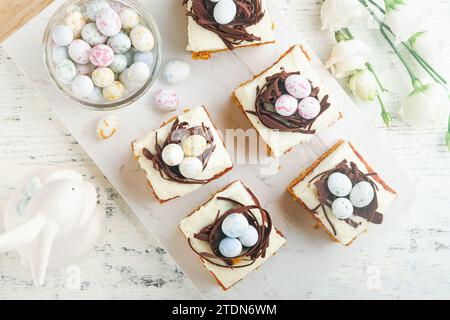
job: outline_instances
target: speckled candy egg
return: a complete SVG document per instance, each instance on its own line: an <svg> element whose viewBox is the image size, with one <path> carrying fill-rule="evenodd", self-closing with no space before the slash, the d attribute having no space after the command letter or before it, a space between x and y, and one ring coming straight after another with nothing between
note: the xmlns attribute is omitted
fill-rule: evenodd
<svg viewBox="0 0 450 320"><path fill-rule="evenodd" d="M297 110L298 106L298 102L297 99L292 96L288 94L284 94L277 99L275 105L275 109L277 113L283 116L290 116L294 114Z"/></svg>
<svg viewBox="0 0 450 320"><path fill-rule="evenodd" d="M122 10L121 10L119 14L120 20L121 18L122 25L124 29L131 29L135 27L139 24L139 16L137 12L133 9L131 8L126 8Z"/></svg>
<svg viewBox="0 0 450 320"><path fill-rule="evenodd" d="M68 48L65 46L57 46L52 49L52 57L54 62L57 63L58 63L63 60L69 59Z"/></svg>
<svg viewBox="0 0 450 320"><path fill-rule="evenodd" d="M320 103L316 98L312 97L308 97L302 100L301 100L299 104L298 105L298 111L301 117L305 119L310 120L315 118L319 115L321 107L320 108Z"/></svg>
<svg viewBox="0 0 450 320"><path fill-rule="evenodd" d="M222 225L221 227L224 234L229 237L234 238L238 238L244 234L250 225L244 215L237 213L233 213L228 216L223 220Z"/></svg>
<svg viewBox="0 0 450 320"><path fill-rule="evenodd" d="M232 258L236 257L240 255L242 251L242 245L240 241L236 239L232 238L223 238L219 244L219 251L221 255L227 258Z"/></svg>
<svg viewBox="0 0 450 320"><path fill-rule="evenodd" d="M132 47L126 52L122 54L127 58L127 67L131 66L135 61L134 62L134 57L137 52L135 48L133 47Z"/></svg>
<svg viewBox="0 0 450 320"><path fill-rule="evenodd" d="M90 45L86 42L80 39L75 40L70 43L69 47L69 55L74 62L78 64L85 64L89 63L90 59L89 58L91 49Z"/></svg>
<svg viewBox="0 0 450 320"><path fill-rule="evenodd" d="M174 90L170 90L161 89L157 91L156 92L154 96L154 101L156 106L163 111L168 112L174 111L178 109L179 103L179 99L177 94Z"/></svg>
<svg viewBox="0 0 450 320"><path fill-rule="evenodd" d="M150 68L147 63L141 62L134 62L129 68L127 74L128 80L132 82L140 84L145 82L149 79L151 71L150 72Z"/></svg>
<svg viewBox="0 0 450 320"><path fill-rule="evenodd" d="M258 232L254 226L249 225L249 226L242 236L239 237L239 241L243 244L242 245L248 248L252 247L258 242L258 238L259 238Z"/></svg>
<svg viewBox="0 0 450 320"><path fill-rule="evenodd" d="M134 58L134 62L144 62L148 64L149 66L152 65L154 58L153 54L150 52L136 52L134 55L133 60Z"/></svg>
<svg viewBox="0 0 450 320"><path fill-rule="evenodd" d="M80 98L85 98L89 97L92 93L94 89L94 85L93 82L90 77L83 75L81 75L76 77L72 83L72 91L74 95Z"/></svg>
<svg viewBox="0 0 450 320"><path fill-rule="evenodd" d="M76 76L76 69L75 64L71 61L67 59L61 61L57 64L55 69L55 73L58 79L62 82L67 84L68 83L72 82Z"/></svg>
<svg viewBox="0 0 450 320"><path fill-rule="evenodd" d="M329 191L334 195L340 197L344 197L350 194L350 193L352 189L352 183L350 179L344 174L339 172L334 172L336 173L333 173L328 177L327 184Z"/></svg>
<svg viewBox="0 0 450 320"><path fill-rule="evenodd" d="M98 87L95 86L93 91L91 95L90 94L89 99L94 101L96 102L100 102L104 100L103 93L102 89Z"/></svg>
<svg viewBox="0 0 450 320"><path fill-rule="evenodd" d="M66 14L65 18L64 19L64 24L69 27L72 31L75 38L79 38L81 35L81 31L85 24L86 24L86 20L80 11L74 10Z"/></svg>
<svg viewBox="0 0 450 320"><path fill-rule="evenodd" d="M107 44L111 47L115 54L116 53L124 53L128 51L131 47L131 41L130 39L127 35L123 33L119 33L119 34L109 38Z"/></svg>
<svg viewBox="0 0 450 320"><path fill-rule="evenodd" d="M126 57L122 54L115 54L112 62L109 66L110 69L114 72L119 74L123 72L127 67L127 61Z"/></svg>
<svg viewBox="0 0 450 320"><path fill-rule="evenodd" d="M213 12L214 18L217 23L223 25L225 25L233 21L236 15L237 11L237 7L234 1L232 0L220 0L215 6Z"/></svg>
<svg viewBox="0 0 450 320"><path fill-rule="evenodd" d="M188 137L183 141L182 146L183 151L186 156L197 157L203 154L206 149L207 145L207 141L206 140L203 136L199 135L193 135Z"/></svg>
<svg viewBox="0 0 450 320"><path fill-rule="evenodd" d="M110 37L117 35L120 31L122 26L121 23L120 18L116 12L112 8L108 7L103 9L98 12L96 22L98 30L103 34Z"/></svg>
<svg viewBox="0 0 450 320"><path fill-rule="evenodd" d="M92 74L92 79L94 83L97 87L104 88L110 85L114 82L115 78L114 72L111 69L102 67L94 70Z"/></svg>
<svg viewBox="0 0 450 320"><path fill-rule="evenodd" d="M141 25L137 25L139 26L134 27L130 33L130 37L133 45L137 50L143 52L147 52L152 50L154 46L154 39L153 35L149 29Z"/></svg>
<svg viewBox="0 0 450 320"><path fill-rule="evenodd" d="M83 65L78 64L76 65L77 75L82 75L91 76L92 73L95 68L95 66L90 63Z"/></svg>
<svg viewBox="0 0 450 320"><path fill-rule="evenodd" d="M357 208L362 208L367 206L371 203L374 198L375 193L373 188L369 182L365 181L361 181L354 186L350 194L350 200L353 205Z"/></svg>
<svg viewBox="0 0 450 320"><path fill-rule="evenodd" d="M95 23L89 23L82 28L81 33L82 39L88 43L89 45L93 46L106 43L108 37L102 34L98 29Z"/></svg>
<svg viewBox="0 0 450 320"><path fill-rule="evenodd" d="M347 219L351 217L353 213L353 206L351 202L351 201L346 198L338 198L333 201L332 206L332 211L335 216L339 219Z"/></svg>
<svg viewBox="0 0 450 320"><path fill-rule="evenodd" d="M59 46L66 46L70 44L74 38L73 32L72 31L68 26L62 25L57 25L52 31L52 38L55 44Z"/></svg>
<svg viewBox="0 0 450 320"><path fill-rule="evenodd" d="M290 75L285 81L285 87L288 92L288 93L297 98L302 99L307 97L311 94L312 88L310 83L305 77L298 75Z"/></svg>
<svg viewBox="0 0 450 320"><path fill-rule="evenodd" d="M89 57L92 64L98 67L106 67L110 65L113 61L114 57L114 53L112 49L108 46L103 44L101 44L96 46L90 51L90 55Z"/></svg>
<svg viewBox="0 0 450 320"><path fill-rule="evenodd" d="M98 13L103 9L110 8L110 5L104 0L95 0L88 2L86 6L86 14L88 18L92 21L96 21Z"/></svg>
<svg viewBox="0 0 450 320"><path fill-rule="evenodd" d="M106 100L111 101L115 101L119 100L123 98L125 94L125 88L121 82L119 81L114 81L112 84L103 89L103 95Z"/></svg>
<svg viewBox="0 0 450 320"><path fill-rule="evenodd" d="M165 163L170 166L176 166L180 164L183 160L184 159L184 155L183 150L180 145L176 144L169 144L163 149L162 154L162 158L164 162Z"/></svg>
<svg viewBox="0 0 450 320"><path fill-rule="evenodd" d="M119 119L115 114L111 114L106 116L99 121L97 125L97 133L100 138L105 140L111 138L117 131L119 123Z"/></svg>
<svg viewBox="0 0 450 320"><path fill-rule="evenodd" d="M164 69L163 76L166 82L170 83L171 84L176 84L181 82L184 80L189 76L190 72L190 68L189 64L181 60L175 59L176 60L172 60L167 63Z"/></svg>
<svg viewBox="0 0 450 320"><path fill-rule="evenodd" d="M203 165L202 161L195 157L185 157L181 163L179 165L179 170L181 174L185 177L189 179L196 179L202 173L203 169Z"/></svg>

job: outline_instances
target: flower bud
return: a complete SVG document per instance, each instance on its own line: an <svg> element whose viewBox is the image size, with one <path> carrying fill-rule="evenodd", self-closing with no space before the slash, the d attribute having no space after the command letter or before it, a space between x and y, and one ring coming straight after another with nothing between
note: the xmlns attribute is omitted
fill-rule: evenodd
<svg viewBox="0 0 450 320"><path fill-rule="evenodd" d="M363 69L358 71L353 75L349 78L348 87L356 97L363 101L373 101L377 94L377 82L373 74L367 69Z"/></svg>

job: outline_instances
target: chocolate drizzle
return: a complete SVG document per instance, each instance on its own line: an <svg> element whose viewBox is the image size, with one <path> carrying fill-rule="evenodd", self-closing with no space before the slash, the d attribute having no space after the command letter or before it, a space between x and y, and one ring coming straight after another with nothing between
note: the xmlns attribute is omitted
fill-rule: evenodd
<svg viewBox="0 0 450 320"><path fill-rule="evenodd" d="M162 178L173 181L185 184L205 184L211 181L213 179L203 179L201 180L185 178L180 172L178 166L170 166L165 163L162 158L162 150L169 144L181 144L185 138L194 135L201 135L207 140L207 147L203 154L198 157L203 163L203 169L205 169L208 163L210 158L216 147L212 133L209 127L207 127L203 124L200 126L187 127L190 125L186 122L180 122L178 117L174 122L168 136L162 146L159 145L158 140L158 132L155 133L155 147L156 153L152 154L147 148L142 149L144 157L153 162L153 168L159 172Z"/></svg>
<svg viewBox="0 0 450 320"><path fill-rule="evenodd" d="M257 94L255 106L256 111L246 110L247 113L257 116L262 123L268 128L285 132L294 132L306 134L313 134L316 132L311 128L317 118L330 107L330 103L328 101L329 95L324 96L320 103L320 113L316 118L308 120L301 117L297 112L290 116L283 116L277 113L275 109L275 103L278 98L284 94L288 94L284 84L286 79L291 75L299 75L301 72L294 72L288 73L281 67L281 72L266 78L266 82L262 88L257 87ZM318 99L320 88L316 87L312 89L310 96Z"/></svg>
<svg viewBox="0 0 450 320"><path fill-rule="evenodd" d="M209 0L192 0L192 6L187 15L193 18L195 22L204 28L217 34L222 40L229 50L233 50L237 46L241 44L245 41L249 42L260 41L261 38L249 33L246 29L248 27L259 23L264 16L262 8L261 0L234 0L237 8L237 12L233 21L225 25L218 24L215 20L213 14L214 8L217 3ZM188 0L183 0L183 5L187 4Z"/></svg>
<svg viewBox="0 0 450 320"><path fill-rule="evenodd" d="M217 197L217 201L228 201L237 206L227 211L221 216L219 211L214 222L210 225L204 228L194 235L195 239L206 242L210 245L212 253L206 252L199 252L193 248L190 238L188 241L191 248L195 252L203 259L216 266L228 268L241 268L251 266L260 257L265 258L267 249L269 246L270 235L272 230L272 222L269 213L261 207L255 195L248 189L247 190L254 201L254 205L245 205L233 199L224 197ZM234 213L243 214L246 218L251 226L255 227L258 232L258 241L253 247L244 249L240 255L234 258L227 258L222 256L219 250L220 241L226 237L221 228L223 222L225 218ZM261 219L262 223L260 224L256 216L251 210L258 210L261 215Z"/></svg>
<svg viewBox="0 0 450 320"><path fill-rule="evenodd" d="M378 207L378 203L377 194L378 188L374 181L370 177L378 174L374 173L364 173L359 170L356 164L351 161L349 166L347 162L348 161L344 160L334 168L321 173L309 181L310 183L317 179L319 179L313 184L316 186L320 204L312 210L315 211L321 208L335 235L337 234L334 226L327 215L325 207L331 208L333 201L338 197L331 193L328 188L327 181L330 175L336 172L344 173L350 180L353 186L362 181L368 182L374 190L375 197L368 206L361 208L354 207L353 215L358 216L374 224L381 224L383 221L383 215L377 211ZM360 224L349 218L344 220L347 223L356 229Z"/></svg>

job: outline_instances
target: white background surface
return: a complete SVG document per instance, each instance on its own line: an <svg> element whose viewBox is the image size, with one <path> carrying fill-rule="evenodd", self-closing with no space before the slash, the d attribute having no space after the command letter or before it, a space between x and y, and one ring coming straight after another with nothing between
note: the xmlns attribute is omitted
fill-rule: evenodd
<svg viewBox="0 0 450 320"><path fill-rule="evenodd" d="M137 223L85 155L54 119L48 108L10 61L2 54L0 71L1 109L1 123L0 160L2 165L1 200L5 199L12 180L2 173L14 170L13 164L32 164L69 163L81 168L94 179L97 185L102 186L102 202L108 207L108 234L96 248L96 253L85 259L82 264L82 290L64 290L64 274L54 275L43 289L33 289L27 272L21 269L18 261L13 254L1 258L0 285L0 297L22 297L45 298L64 297L109 298L113 297L130 298L154 298L193 297L193 291L189 283ZM373 124L387 145L395 152L398 159L408 170L418 184L419 199L415 207L394 232L374 241L371 246L331 273L324 276L323 281L306 296L314 298L373 297L439 297L448 296L448 282L446 275L450 261L448 254L449 243L448 234L450 229L447 213L450 206L449 193L449 155L442 146L442 135L443 129L416 131L398 122L396 117L393 129L385 130L376 117ZM288 18L295 24L322 59L326 58L333 39L329 34L318 31L318 20L319 4L313 1L277 1ZM381 74L392 93L388 100L390 109L395 112L400 98L409 90L407 78L396 76L401 70L395 57L385 55L386 47L376 33L358 32L360 36L377 49L372 52L372 61ZM449 2L436 1L435 15L441 27L449 29ZM368 279L367 270L380 272L381 290L369 290L366 283ZM377 247L388 248L381 256Z"/></svg>

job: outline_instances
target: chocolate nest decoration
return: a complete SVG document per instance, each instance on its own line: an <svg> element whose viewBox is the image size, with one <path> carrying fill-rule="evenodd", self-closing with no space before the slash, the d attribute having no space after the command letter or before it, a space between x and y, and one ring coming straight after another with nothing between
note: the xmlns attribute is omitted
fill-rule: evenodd
<svg viewBox="0 0 450 320"><path fill-rule="evenodd" d="M377 212L378 204L377 194L378 188L374 181L369 177L377 175L376 173L364 173L359 170L356 164L352 162L348 165L347 160L343 160L333 169L321 173L309 181L310 183L317 179L320 179L314 183L317 189L320 204L312 210L315 211L322 207L323 212L335 235L337 234L334 226L331 222L326 212L325 207L329 207L331 209L332 202L338 197L331 193L328 188L327 181L330 175L336 172L344 173L350 180L353 186L362 181L368 181L374 190L374 198L368 206L361 208L354 207L353 215L358 216L374 224L381 224L383 221L383 216L381 213ZM352 227L356 228L361 225L349 218L343 220Z"/></svg>
<svg viewBox="0 0 450 320"><path fill-rule="evenodd" d="M262 123L267 127L271 129L278 130L282 132L293 132L307 134L314 134L315 130L311 129L316 119L330 107L330 103L328 101L329 96L325 95L321 101L320 104L321 109L317 117L309 120L302 118L297 112L290 116L283 116L277 113L275 109L275 101L281 96L288 93L284 84L286 79L292 75L300 75L300 72L293 72L289 73L284 70L284 68L281 68L281 72L266 78L266 84L261 88L257 86L257 94L255 106L256 111L248 110L245 112L257 116ZM313 88L309 97L313 97L317 99L321 88L316 87Z"/></svg>
<svg viewBox="0 0 450 320"><path fill-rule="evenodd" d="M255 263L259 257L265 258L267 249L269 246L270 235L272 230L272 221L268 212L260 206L260 204L255 196L251 191L247 189L255 204L253 205L245 205L235 200L225 197L217 197L217 200L233 202L237 207L227 211L221 216L219 211L214 222L210 225L204 228L194 235L194 238L209 243L211 249L213 253L203 252L198 252L193 246L190 239L187 239L192 250L196 253L203 259L216 266L228 268L242 268L250 266ZM234 213L243 214L246 218L251 226L255 227L258 232L258 241L253 247L245 249L239 256L232 258L227 258L222 256L219 250L220 241L226 237L222 230L221 226L225 218ZM258 209L261 214L262 224L259 224L258 220L252 210Z"/></svg>
<svg viewBox="0 0 450 320"><path fill-rule="evenodd" d="M264 16L264 12L262 10L261 0L234 0L237 8L237 12L233 21L225 25L218 24L215 20L213 12L214 8L217 3L209 0L192 0L192 6L187 15L193 18L195 22L204 28L217 34L222 40L228 49L232 50L245 41L249 42L260 41L261 38L247 32L246 28L259 23ZM183 0L183 5L187 4L189 0Z"/></svg>
<svg viewBox="0 0 450 320"><path fill-rule="evenodd" d="M201 135L207 140L207 147L203 154L198 157L203 163L203 169L205 169L213 152L216 147L212 133L209 127L206 127L205 125L189 127L188 122L180 122L178 117L174 122L169 134L162 146L159 145L158 140L158 132L155 133L155 147L156 153L152 154L147 148L142 149L144 157L153 162L153 168L157 170L163 179L174 181L185 184L204 184L209 183L210 179L199 180L186 178L180 172L178 166L170 166L165 163L162 158L162 150L169 144L181 144L185 137L196 135Z"/></svg>

